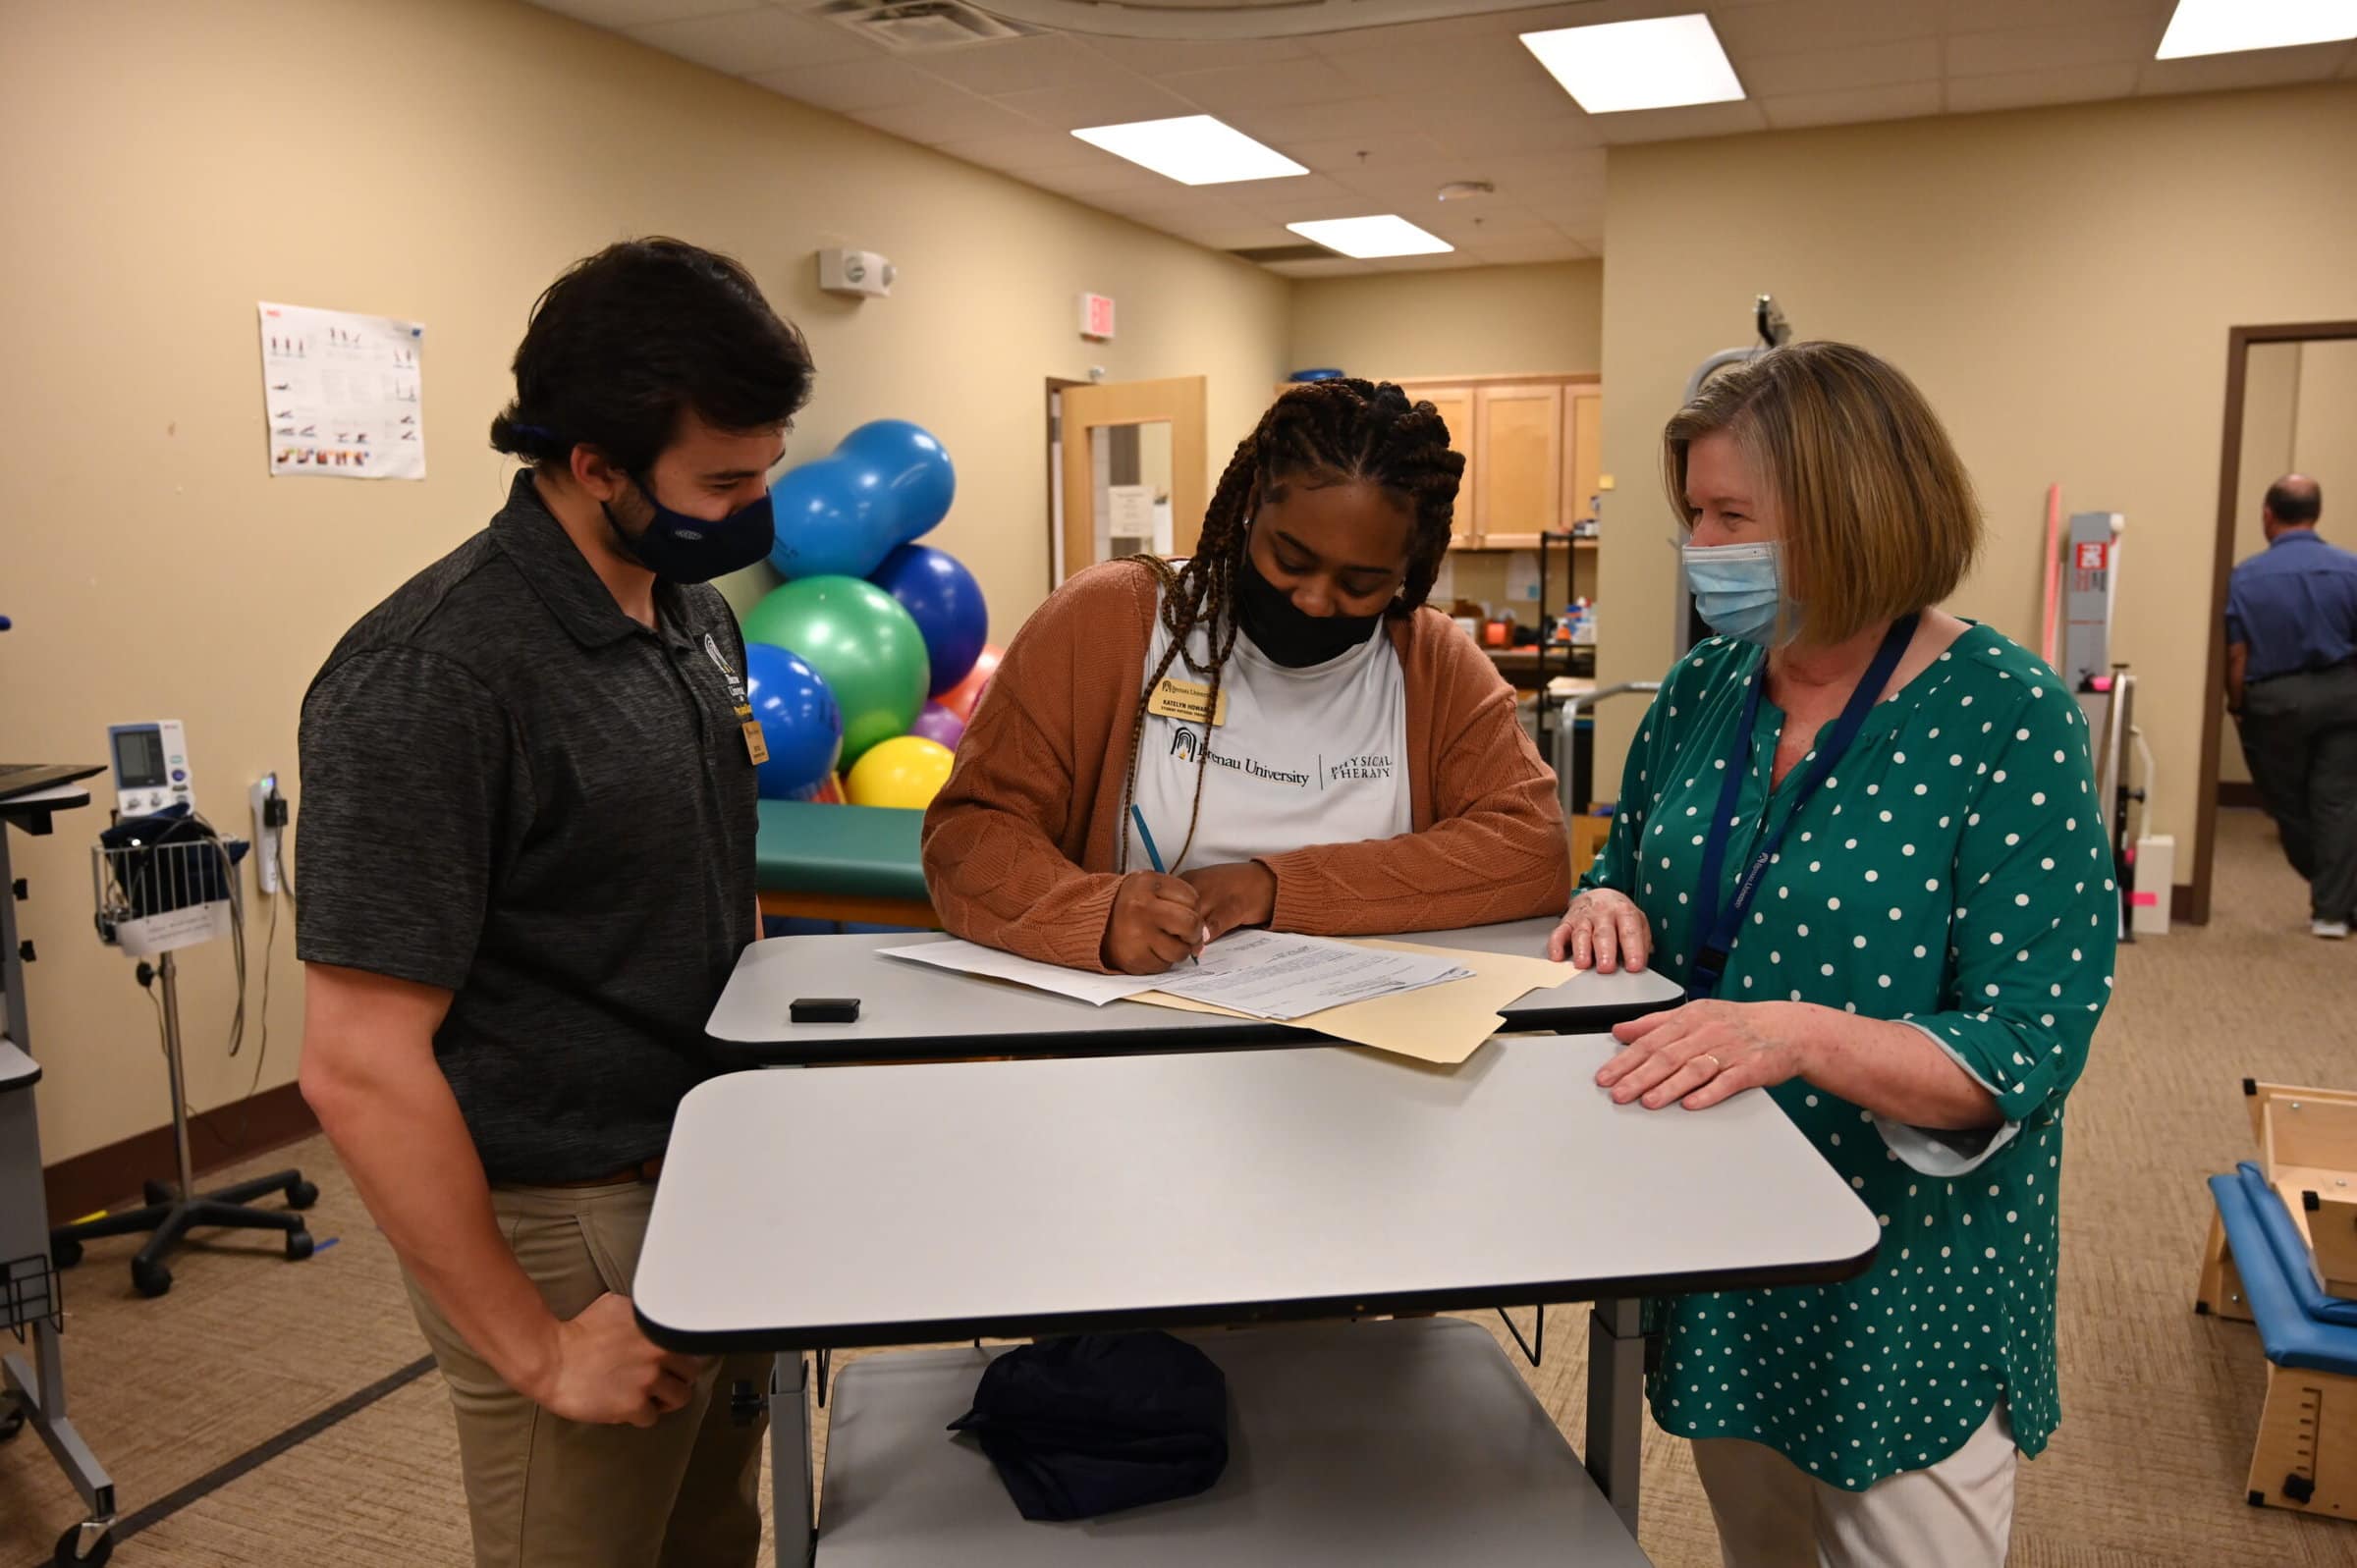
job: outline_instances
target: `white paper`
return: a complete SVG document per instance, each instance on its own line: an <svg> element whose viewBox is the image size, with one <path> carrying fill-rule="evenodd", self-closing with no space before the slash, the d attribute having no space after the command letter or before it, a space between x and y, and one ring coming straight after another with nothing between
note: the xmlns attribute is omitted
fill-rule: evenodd
<svg viewBox="0 0 2357 1568"><path fill-rule="evenodd" d="M1471 972L1449 960L1421 953L1377 949L1335 940L1255 931L1230 934L1206 948L1199 965L1182 964L1155 980L1151 988L1170 995L1226 1007L1284 1022L1332 1007L1465 978Z"/></svg>
<svg viewBox="0 0 2357 1568"><path fill-rule="evenodd" d="M1164 977L1097 974L1034 961L959 939L878 950L884 955L1011 982L1079 1000L1098 1006L1163 987Z"/></svg>
<svg viewBox="0 0 2357 1568"><path fill-rule="evenodd" d="M422 323L261 301L258 306L271 474L367 479L424 479L421 405Z"/></svg>

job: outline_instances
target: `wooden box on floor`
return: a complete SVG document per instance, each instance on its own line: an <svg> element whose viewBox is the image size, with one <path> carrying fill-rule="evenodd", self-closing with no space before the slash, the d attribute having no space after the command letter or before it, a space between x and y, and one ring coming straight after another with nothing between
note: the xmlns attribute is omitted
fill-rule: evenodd
<svg viewBox="0 0 2357 1568"><path fill-rule="evenodd" d="M2357 1093L2245 1081L2243 1087L2264 1175L2308 1242L2313 1271L2326 1294L2357 1300ZM2267 1393L2247 1482L2249 1503L2345 1518L2357 1517L2357 1377L2270 1364ZM2206 1244L2196 1311L2238 1322L2253 1322L2253 1313L2220 1217L2213 1213ZM2256 1267L2272 1267L2272 1260L2253 1260Z"/></svg>

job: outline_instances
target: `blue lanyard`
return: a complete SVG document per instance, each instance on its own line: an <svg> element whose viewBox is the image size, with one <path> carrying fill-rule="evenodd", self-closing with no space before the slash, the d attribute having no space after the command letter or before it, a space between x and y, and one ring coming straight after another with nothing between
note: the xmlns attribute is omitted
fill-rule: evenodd
<svg viewBox="0 0 2357 1568"><path fill-rule="evenodd" d="M1713 997L1723 976L1730 947L1791 823L1846 753L1896 669L1921 618L1912 614L1894 622L1831 731L1818 739L1816 755L1781 823L1761 838L1722 911L1722 880L1729 833L1734 821L1743 781L1750 770L1751 739L1768 681L1765 660L1755 674L1725 772L1719 802L1706 836L1694 930L1701 938L1687 983L1687 1000Z"/></svg>

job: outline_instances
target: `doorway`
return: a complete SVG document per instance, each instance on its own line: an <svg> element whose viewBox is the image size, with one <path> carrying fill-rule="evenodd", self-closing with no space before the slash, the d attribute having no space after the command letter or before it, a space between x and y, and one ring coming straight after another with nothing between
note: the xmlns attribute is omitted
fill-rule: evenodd
<svg viewBox="0 0 2357 1568"><path fill-rule="evenodd" d="M1051 383L1050 460L1051 463L1050 589L1090 566L1139 553L1183 557L1195 548L1206 504L1206 380L1200 376L1124 383Z"/></svg>
<svg viewBox="0 0 2357 1568"><path fill-rule="evenodd" d="M2223 617L2230 576L2235 564L2261 549L2259 499L2273 479L2295 469L2320 479L2330 508L2336 487L2343 517L2357 517L2357 320L2233 327L2229 330L2214 573L2204 705L2196 860L2185 918L2192 924L2208 923L2211 906L2220 794L2244 799L2236 785L2248 773L2226 758L2229 719L2223 708L2225 654Z"/></svg>

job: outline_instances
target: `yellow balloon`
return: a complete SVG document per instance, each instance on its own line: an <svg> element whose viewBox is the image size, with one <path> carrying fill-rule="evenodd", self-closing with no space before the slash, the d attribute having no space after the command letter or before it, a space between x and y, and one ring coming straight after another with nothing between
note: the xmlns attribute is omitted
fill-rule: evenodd
<svg viewBox="0 0 2357 1568"><path fill-rule="evenodd" d="M927 807L949 779L954 759L951 750L933 739L904 734L874 744L853 766L847 780L848 799L853 805L920 809Z"/></svg>

